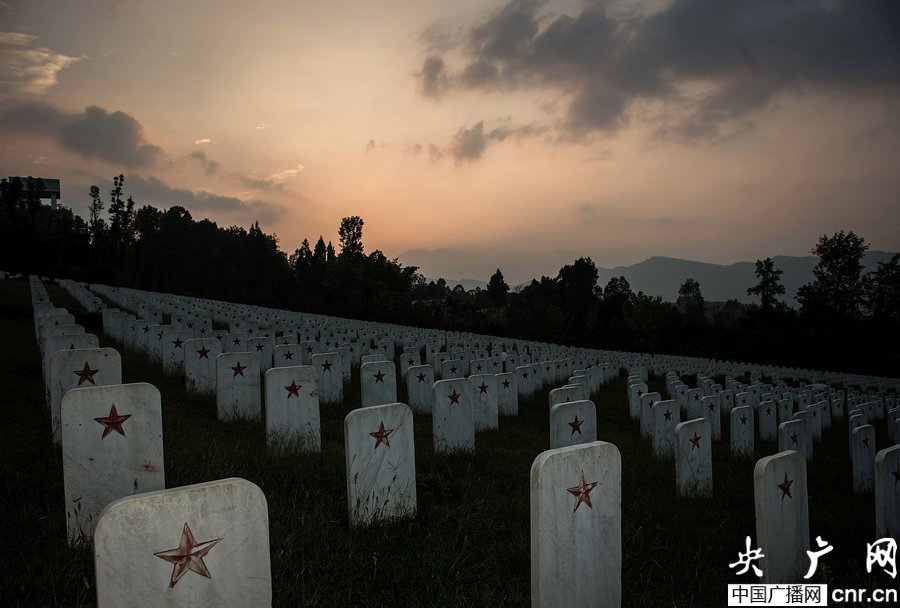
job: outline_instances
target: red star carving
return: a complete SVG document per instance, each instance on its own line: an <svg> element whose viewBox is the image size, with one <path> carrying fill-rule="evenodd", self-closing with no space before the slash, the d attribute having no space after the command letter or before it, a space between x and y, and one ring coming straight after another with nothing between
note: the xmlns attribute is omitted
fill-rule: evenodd
<svg viewBox="0 0 900 608"><path fill-rule="evenodd" d="M714 412L715 410L715 405L712 403L710 403L708 407L708 408L710 412Z"/></svg>
<svg viewBox="0 0 900 608"><path fill-rule="evenodd" d="M747 418L744 414L740 419L742 425L746 425L747 419Z"/></svg>
<svg viewBox="0 0 900 608"><path fill-rule="evenodd" d="M196 351L199 356L199 358L204 358L209 359L208 355L210 351L210 350L205 348L205 346L202 346L200 350Z"/></svg>
<svg viewBox="0 0 900 608"><path fill-rule="evenodd" d="M176 338L175 342L174 340L173 342L174 348L182 348L183 341L180 338Z"/></svg>
<svg viewBox="0 0 900 608"><path fill-rule="evenodd" d="M309 346L306 348L306 352L308 353L312 353L314 351L313 347Z"/></svg>
<svg viewBox="0 0 900 608"><path fill-rule="evenodd" d="M667 410L664 414L665 420L667 421L671 421L672 416L672 412L669 410Z"/></svg>
<svg viewBox="0 0 900 608"><path fill-rule="evenodd" d="M372 376L375 378L375 383L380 383L378 382L384 383L383 379L385 374L379 369L377 373Z"/></svg>
<svg viewBox="0 0 900 608"><path fill-rule="evenodd" d="M190 570L195 572L207 578L212 578L203 560L209 552L222 538L200 542L196 542L187 523L185 523L180 543L178 548L156 553L154 555L164 560L174 564L173 570L170 580L169 588L173 588L180 578Z"/></svg>
<svg viewBox="0 0 900 608"><path fill-rule="evenodd" d="M293 354L291 351L285 351L283 354L285 360L292 360Z"/></svg>
<svg viewBox="0 0 900 608"><path fill-rule="evenodd" d="M264 348L265 347L261 344L257 344L256 347L256 351L258 352L262 352Z"/></svg>
<svg viewBox="0 0 900 608"><path fill-rule="evenodd" d="M898 463L897 468L896 470L892 472L893 475L895 479L895 485L896 485L900 484L900 463Z"/></svg>
<svg viewBox="0 0 900 608"><path fill-rule="evenodd" d="M693 438L689 438L689 440L692 445L692 450L700 447L700 441L702 438L702 436L698 436L696 432L695 432Z"/></svg>
<svg viewBox="0 0 900 608"><path fill-rule="evenodd" d="M454 389L452 393L453 394L447 395L450 400L451 405L455 404L459 405L459 399L460 395Z"/></svg>
<svg viewBox="0 0 900 608"><path fill-rule="evenodd" d="M523 379L528 379L528 372L523 372L522 375Z"/></svg>
<svg viewBox="0 0 900 608"><path fill-rule="evenodd" d="M100 370L98 369L91 369L88 363L89 362L85 362L83 369L74 371L75 374L79 376L78 386L81 386L84 382L88 381L92 384L95 385L94 375Z"/></svg>
<svg viewBox="0 0 900 608"><path fill-rule="evenodd" d="M425 372L421 372L415 377L417 377L419 382L424 382L426 377L427 376L423 373Z"/></svg>
<svg viewBox="0 0 900 608"><path fill-rule="evenodd" d="M573 421L568 423L569 426L572 427L571 435L574 435L575 431L582 435L581 426L585 420L579 420L576 414Z"/></svg>
<svg viewBox="0 0 900 608"><path fill-rule="evenodd" d="M589 494L598 484L597 482L586 483L583 470L582 469L580 483L576 486L571 488L567 488L568 492L576 497L576 501L572 512L576 512L580 505L583 503L591 509L592 505Z"/></svg>
<svg viewBox="0 0 900 608"><path fill-rule="evenodd" d="M379 431L369 433L376 441L374 448L375 450L382 443L389 447L390 447L388 437L393 431L393 429L385 429L384 425L382 420L379 426Z"/></svg>
<svg viewBox="0 0 900 608"><path fill-rule="evenodd" d="M322 365L323 369L323 371L331 371L332 363L326 360Z"/></svg>
<svg viewBox="0 0 900 608"><path fill-rule="evenodd" d="M455 367L451 367L450 369L450 373L453 374L455 374L457 370L457 368Z"/></svg>
<svg viewBox="0 0 900 608"><path fill-rule="evenodd" d="M792 444L793 445L798 445L798 441L799 435L795 430L794 433L790 436Z"/></svg>
<svg viewBox="0 0 900 608"><path fill-rule="evenodd" d="M788 480L787 472L785 472L784 477L784 481L776 486L782 491L782 502L785 496L792 498L790 489L794 480Z"/></svg>
<svg viewBox="0 0 900 608"><path fill-rule="evenodd" d="M119 415L115 405L113 404L107 417L97 417L93 419L104 427L101 438L103 439L114 431L125 437L125 433L122 424L132 416L130 415Z"/></svg>
<svg viewBox="0 0 900 608"><path fill-rule="evenodd" d="M236 338L233 340L233 344L236 346L240 345L240 339Z"/></svg>
<svg viewBox="0 0 900 608"><path fill-rule="evenodd" d="M144 333L149 333L149 326L144 326L142 329Z"/></svg>
<svg viewBox="0 0 900 608"><path fill-rule="evenodd" d="M507 389L510 387L511 383L511 381L507 379L508 380L504 380L503 383L502 382L504 388Z"/></svg>
<svg viewBox="0 0 900 608"><path fill-rule="evenodd" d="M299 399L299 389L302 388L302 385L297 385L293 379L291 385L284 387L288 392L288 399L292 396L297 396Z"/></svg>
<svg viewBox="0 0 900 608"><path fill-rule="evenodd" d="M412 366L414 365L414 361L412 359L408 359L408 366Z"/></svg>
<svg viewBox="0 0 900 608"><path fill-rule="evenodd" d="M867 448L869 448L869 438L867 434L862 440L863 445Z"/></svg>
<svg viewBox="0 0 900 608"><path fill-rule="evenodd" d="M243 377L244 376L243 371L248 367L246 366L242 366L238 360L236 367L231 367L231 368L234 372L233 378L239 375Z"/></svg>
<svg viewBox="0 0 900 608"><path fill-rule="evenodd" d="M478 387L480 391L479 395L480 394L486 394L488 387L483 381L482 384Z"/></svg>
<svg viewBox="0 0 900 608"><path fill-rule="evenodd" d="M480 364L476 366L476 370L479 371L483 370L482 369L482 367Z"/></svg>

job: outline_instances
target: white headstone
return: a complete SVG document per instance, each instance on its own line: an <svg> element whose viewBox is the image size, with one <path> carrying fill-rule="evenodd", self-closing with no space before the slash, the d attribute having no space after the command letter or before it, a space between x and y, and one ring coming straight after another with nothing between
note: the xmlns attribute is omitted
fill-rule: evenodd
<svg viewBox="0 0 900 608"><path fill-rule="evenodd" d="M499 415L504 416L518 416L518 395L517 380L518 376L514 371L496 374L498 401L498 407Z"/></svg>
<svg viewBox="0 0 900 608"><path fill-rule="evenodd" d="M853 477L853 493L870 493L874 488L874 467L876 451L875 438L875 428L871 425L864 425L855 428L852 433L851 454Z"/></svg>
<svg viewBox="0 0 900 608"><path fill-rule="evenodd" d="M605 608L618 608L621 604L622 574L621 489L621 456L614 444L599 442L550 450L539 454L531 467L531 594L533 607L570 606L601 606Z"/></svg>
<svg viewBox="0 0 900 608"><path fill-rule="evenodd" d="M261 414L260 375L258 360L255 353L245 352L226 352L219 355L216 359L217 379L216 383L217 407L217 416L219 420L240 419L259 419Z"/></svg>
<svg viewBox="0 0 900 608"><path fill-rule="evenodd" d="M468 379L462 378L436 381L432 386L433 400L432 415L434 448L435 452L474 451L475 443L474 408L473 397Z"/></svg>
<svg viewBox="0 0 900 608"><path fill-rule="evenodd" d="M894 446L877 452L875 459L875 499L876 521L876 538L890 537L900 542L900 446Z"/></svg>
<svg viewBox="0 0 900 608"><path fill-rule="evenodd" d="M217 372L216 367L216 359L222 352L221 342L215 338L195 338L184 342L184 367L186 391L209 395L214 395L216 391Z"/></svg>
<svg viewBox="0 0 900 608"><path fill-rule="evenodd" d="M271 449L278 451L284 450L308 452L319 452L321 448L320 416L318 390L315 371L312 366L295 366L293 367L273 367L265 373L265 409L267 446Z"/></svg>
<svg viewBox="0 0 900 608"><path fill-rule="evenodd" d="M414 515L417 507L415 476L415 454L413 438L413 416L408 406L401 403L392 403L356 409L347 414L344 422L349 520L351 525L365 525Z"/></svg>
<svg viewBox="0 0 900 608"><path fill-rule="evenodd" d="M343 373L341 361L339 354L332 352L312 354L310 364L316 371L320 403L339 403L343 401Z"/></svg>
<svg viewBox="0 0 900 608"><path fill-rule="evenodd" d="M98 608L142 608L148 606L213 606L225 608L270 607L272 602L268 515L265 496L257 486L243 479L232 478L124 498L110 504L102 514L95 530L94 549Z"/></svg>
<svg viewBox="0 0 900 608"><path fill-rule="evenodd" d="M655 403L650 410L653 420L653 431L652 446L656 457L670 459L675 457L675 428L680 422L680 408L675 400L663 400Z"/></svg>
<svg viewBox="0 0 900 608"><path fill-rule="evenodd" d="M61 405L61 428L67 535L70 543L80 540L89 541L101 511L114 500L133 494L165 489L165 484L160 393L153 385L143 383L72 389L64 395Z"/></svg>
<svg viewBox="0 0 900 608"><path fill-rule="evenodd" d="M807 492L806 464L804 456L796 451L784 451L758 460L754 469L754 485L757 543L763 554L759 567L763 570L763 582L773 584L802 583L809 566L809 558L806 552L810 549Z"/></svg>
<svg viewBox="0 0 900 608"><path fill-rule="evenodd" d="M473 397L474 407L474 421L476 431L492 429L497 429L499 425L498 396L496 376L492 374L478 374L468 377Z"/></svg>
<svg viewBox="0 0 900 608"><path fill-rule="evenodd" d="M69 349L58 351L51 356L48 368L47 385L51 415L51 423L52 439L55 444L60 442L60 406L64 394L73 388L119 384L122 383L121 358L117 350L109 348L97 348L95 349Z"/></svg>
<svg viewBox="0 0 900 608"><path fill-rule="evenodd" d="M550 413L550 438L551 448L558 448L588 443L597 442L597 425L595 404L589 400L581 400L562 403L552 406Z"/></svg>
<svg viewBox="0 0 900 608"><path fill-rule="evenodd" d="M688 497L711 497L713 492L712 462L710 428L709 421L704 418L698 418L680 423L675 426L676 458L676 485L680 495Z"/></svg>
<svg viewBox="0 0 900 608"><path fill-rule="evenodd" d="M396 370L394 363L387 361L364 362L360 367L361 407L393 403L397 402L397 393Z"/></svg>
<svg viewBox="0 0 900 608"><path fill-rule="evenodd" d="M731 416L731 453L733 457L740 458L752 458L754 454L754 411L752 406L740 406L732 409Z"/></svg>

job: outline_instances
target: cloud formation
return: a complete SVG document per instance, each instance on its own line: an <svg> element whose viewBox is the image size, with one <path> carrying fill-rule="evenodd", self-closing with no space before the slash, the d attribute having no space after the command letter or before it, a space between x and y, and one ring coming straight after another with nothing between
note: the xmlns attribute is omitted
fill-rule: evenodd
<svg viewBox="0 0 900 608"><path fill-rule="evenodd" d="M660 8L620 11L610 2L587 2L577 15L550 15L548 4L531 0L513 0L485 20L470 27L455 48L448 48L453 39L442 35L446 28L430 27L420 36L427 50L418 76L421 95L439 99L454 91L550 90L564 100L564 112L555 118L562 135L573 137L614 132L635 119L650 120L659 134L692 141L718 138L738 131L780 93L791 91L835 92L897 96L900 83L900 3L890 0L863 2L834 2L827 0L741 0L714 2L707 0L673 0Z"/></svg>
<svg viewBox="0 0 900 608"><path fill-rule="evenodd" d="M235 197L219 195L204 191L195 191L173 187L153 176L145 178L139 175L128 175L127 180L128 190L139 204L148 204L163 208L179 205L199 214L225 215L232 221L239 221L247 224L257 221L264 223L276 221L286 210L281 206L257 199L246 201Z"/></svg>
<svg viewBox="0 0 900 608"><path fill-rule="evenodd" d="M39 97L57 83L59 72L80 60L80 58L68 56L45 47L32 47L37 38L30 34L18 32L0 32L0 103L4 103L17 99L27 99Z"/></svg>
<svg viewBox="0 0 900 608"><path fill-rule="evenodd" d="M0 112L0 127L5 131L28 136L44 136L55 140L65 149L76 153L86 158L98 159L128 167L143 167L155 165L165 157L162 149L145 141L141 124L133 117L120 111L109 113L104 108L93 106L86 108L83 113L68 113L45 104L28 102L18 105L9 110Z"/></svg>
<svg viewBox="0 0 900 608"><path fill-rule="evenodd" d="M189 158L199 164L208 175L215 175L219 169L219 162L209 159L206 154L202 149L198 149L188 154L188 158Z"/></svg>

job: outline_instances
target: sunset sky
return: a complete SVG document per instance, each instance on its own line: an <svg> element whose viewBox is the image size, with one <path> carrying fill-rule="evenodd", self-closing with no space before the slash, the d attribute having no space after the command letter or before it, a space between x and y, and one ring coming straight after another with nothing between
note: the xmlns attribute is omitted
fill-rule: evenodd
<svg viewBox="0 0 900 608"><path fill-rule="evenodd" d="M821 234L853 229L877 249L900 250L900 3L895 0L646 0L545 2L466 0L371 1L0 0L0 175L59 177L65 204L86 218L91 184L107 193L119 172L126 175L126 195L161 208L179 204L224 226L258 221L290 254L305 237L335 241L342 216L362 215L366 250L379 249L432 277L487 279L500 266L510 284L557 271L577 257L589 255L601 267L631 264L657 254L726 264L776 255L806 255Z"/></svg>

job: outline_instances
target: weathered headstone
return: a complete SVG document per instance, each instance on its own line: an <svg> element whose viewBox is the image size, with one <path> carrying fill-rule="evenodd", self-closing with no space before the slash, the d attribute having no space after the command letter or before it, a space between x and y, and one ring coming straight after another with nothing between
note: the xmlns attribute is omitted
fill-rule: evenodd
<svg viewBox="0 0 900 608"><path fill-rule="evenodd" d="M215 338L195 338L184 342L184 363L185 383L187 391L207 395L212 395L216 393L216 382L217 378L216 359L222 352L221 342Z"/></svg>
<svg viewBox="0 0 900 608"><path fill-rule="evenodd" d="M555 606L597 606L616 608L621 605L622 570L621 493L621 456L614 444L599 442L550 450L539 454L531 468L531 584L532 606L541 608Z"/></svg>
<svg viewBox="0 0 900 608"><path fill-rule="evenodd" d="M731 416L731 455L737 458L752 458L754 454L754 409L750 406L740 406L732 409Z"/></svg>
<svg viewBox="0 0 900 608"><path fill-rule="evenodd" d="M761 441L775 441L777 436L777 407L774 401L768 400L761 401L758 411L759 424L759 433Z"/></svg>
<svg viewBox="0 0 900 608"><path fill-rule="evenodd" d="M122 383L121 358L117 350L109 348L97 348L95 349L69 349L58 351L51 356L48 368L47 386L51 416L52 441L57 444L60 440L60 406L64 394L73 388L93 386L105 386Z"/></svg>
<svg viewBox="0 0 900 608"><path fill-rule="evenodd" d="M499 425L498 396L496 376L492 374L478 374L468 377L473 397L474 407L474 421L476 431L497 429Z"/></svg>
<svg viewBox="0 0 900 608"><path fill-rule="evenodd" d="M871 425L864 425L855 428L852 433L851 446L851 456L853 480L853 492L858 494L871 492L874 487L874 467L876 451L875 440L875 428Z"/></svg>
<svg viewBox="0 0 900 608"><path fill-rule="evenodd" d="M518 394L517 381L518 375L514 372L505 372L496 374L499 416L518 416Z"/></svg>
<svg viewBox="0 0 900 608"><path fill-rule="evenodd" d="M310 364L316 371L320 403L340 403L343 399L343 374L340 356L333 352L312 354Z"/></svg>
<svg viewBox="0 0 900 608"><path fill-rule="evenodd" d="M165 483L160 392L153 386L145 383L71 389L63 396L61 407L61 430L67 535L70 543L89 540L101 511L114 500L133 494L165 489Z"/></svg>
<svg viewBox="0 0 900 608"><path fill-rule="evenodd" d="M273 367L265 373L265 410L267 446L274 451L288 451L317 452L321 450L320 412L315 370L311 366L296 366L292 367Z"/></svg>
<svg viewBox="0 0 900 608"><path fill-rule="evenodd" d="M773 584L801 583L809 565L808 551L810 547L807 490L806 463L803 454L792 450L759 459L754 468L754 489L756 520L757 542L762 552L760 566L763 571L763 582Z"/></svg>
<svg viewBox="0 0 900 608"><path fill-rule="evenodd" d="M259 419L261 415L260 376L258 359L255 353L245 352L226 352L219 355L216 359L217 378L216 382L217 408L217 416L219 420L242 419Z"/></svg>
<svg viewBox="0 0 900 608"><path fill-rule="evenodd" d="M894 446L877 452L875 459L875 498L876 520L876 538L891 537L900 543L900 446Z"/></svg>
<svg viewBox="0 0 900 608"><path fill-rule="evenodd" d="M595 404L589 400L580 400L571 402L565 402L553 406L550 411L550 440L551 448L558 448L581 444L590 443L597 441L597 425Z"/></svg>
<svg viewBox="0 0 900 608"><path fill-rule="evenodd" d="M407 394L410 407L416 412L425 413L431 413L431 409L433 401L432 388L434 381L434 373L433 366L429 365L416 365L408 368L406 375L407 387Z"/></svg>
<svg viewBox="0 0 900 608"><path fill-rule="evenodd" d="M349 520L351 525L365 525L414 515L417 507L415 476L415 453L413 439L413 416L408 406L401 403L393 403L360 408L348 413L344 422Z"/></svg>
<svg viewBox="0 0 900 608"><path fill-rule="evenodd" d="M721 424L720 401L718 395L703 396L701 399L702 417L706 418L710 421L711 435L714 441L721 440Z"/></svg>
<svg viewBox="0 0 900 608"><path fill-rule="evenodd" d="M432 415L434 448L435 452L474 451L475 443L474 408L473 397L470 384L465 378L436 381L432 388L433 398Z"/></svg>
<svg viewBox="0 0 900 608"><path fill-rule="evenodd" d="M363 363L360 368L361 407L393 403L397 402L396 368L393 362L387 361L374 361Z"/></svg>
<svg viewBox="0 0 900 608"><path fill-rule="evenodd" d="M676 486L680 495L690 497L711 497L713 492L712 462L710 428L709 421L704 418L698 418L680 423L675 426L676 460Z"/></svg>
<svg viewBox="0 0 900 608"><path fill-rule="evenodd" d="M95 530L94 549L98 608L142 608L148 606L213 606L225 608L270 607L272 602L268 515L265 496L257 486L243 479L232 478L124 498L111 503L102 514Z"/></svg>
<svg viewBox="0 0 900 608"><path fill-rule="evenodd" d="M673 458L675 454L675 428L680 422L680 408L675 400L663 400L655 403L650 410L653 420L653 431L652 446L655 455L660 458Z"/></svg>

